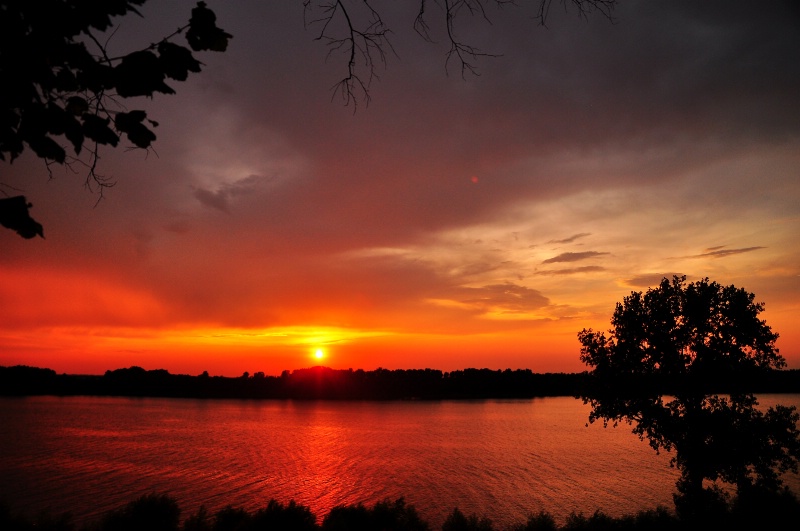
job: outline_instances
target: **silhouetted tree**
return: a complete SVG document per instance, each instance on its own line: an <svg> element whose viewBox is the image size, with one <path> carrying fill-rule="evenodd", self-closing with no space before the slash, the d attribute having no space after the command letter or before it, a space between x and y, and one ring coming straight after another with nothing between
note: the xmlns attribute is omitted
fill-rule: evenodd
<svg viewBox="0 0 800 531"><path fill-rule="evenodd" d="M735 486L739 498L777 492L782 485L779 473L796 470L800 453L800 434L797 427L798 415L794 407L777 406L762 412L754 395L745 391L747 378L760 372L785 367L785 362L774 345L778 335L759 317L764 304L754 302L754 295L733 286L722 286L707 279L687 284L685 277L675 276L671 281L665 278L658 287L645 293L633 292L616 306L609 335L586 328L577 335L581 343L581 360L593 368L594 388L582 398L592 406L590 422L602 419L604 425L624 421L633 425L633 431L657 450L676 451L671 462L681 473L675 498L677 511L686 516L724 501L716 488L718 481ZM711 393L722 383L730 390L726 397Z"/></svg>

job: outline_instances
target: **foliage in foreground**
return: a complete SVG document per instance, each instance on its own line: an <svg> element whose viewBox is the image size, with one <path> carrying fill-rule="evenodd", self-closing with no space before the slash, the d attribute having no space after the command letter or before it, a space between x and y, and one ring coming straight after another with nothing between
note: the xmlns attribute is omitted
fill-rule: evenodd
<svg viewBox="0 0 800 531"><path fill-rule="evenodd" d="M313 531L427 531L433 528L419 516L414 506L406 504L403 498L394 501L386 500L369 507L361 504L335 507L319 521L309 508L291 501L287 505L271 499L264 508L252 512L228 505L212 515L204 506L181 521L178 502L169 495L154 493L137 498L121 508L107 512L98 522L78 526L68 514L56 517L44 515L34 520L13 514L0 503L0 529L7 531ZM792 529L800 519L800 499L785 489L776 494L772 492L753 493L746 498L739 497L724 505L715 504L694 511L691 521L677 516L663 507L617 518L612 517L598 511L589 516L572 513L560 526L550 513L542 512L529 516L526 522L503 528L496 527L490 519L475 514L467 515L455 507L442 525L442 531L592 531L596 530L623 531L666 531L699 528L765 528L773 530Z"/></svg>

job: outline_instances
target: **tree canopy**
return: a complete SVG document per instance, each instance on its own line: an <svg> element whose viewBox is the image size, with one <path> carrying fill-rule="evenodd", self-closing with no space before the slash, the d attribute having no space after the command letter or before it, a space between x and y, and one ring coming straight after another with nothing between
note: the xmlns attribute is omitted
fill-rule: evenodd
<svg viewBox="0 0 800 531"><path fill-rule="evenodd" d="M671 463L681 471L676 500L677 509L690 511L722 497L717 481L735 486L739 496L747 496L755 492L776 492L782 485L780 473L797 470L800 448L799 416L794 407L776 406L764 411L746 385L748 379L764 371L783 368L786 364L775 345L778 336L759 316L765 305L756 302L753 294L733 286L723 286L706 278L687 284L685 277L676 276L645 292L634 292L616 305L608 335L585 328L577 335L581 344L581 360L593 369L594 387L583 399L592 406L590 421L602 420L604 424L626 422L633 425L633 431L657 450L676 451ZM721 385L725 385L727 396L716 395Z"/></svg>

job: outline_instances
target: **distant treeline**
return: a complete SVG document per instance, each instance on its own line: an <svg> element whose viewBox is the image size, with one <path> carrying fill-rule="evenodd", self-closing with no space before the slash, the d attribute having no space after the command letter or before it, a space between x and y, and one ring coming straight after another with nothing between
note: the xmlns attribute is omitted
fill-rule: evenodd
<svg viewBox="0 0 800 531"><path fill-rule="evenodd" d="M137 367L109 370L103 375L80 375L58 374L52 369L23 366L0 367L0 396L46 395L146 396L155 397L277 399L414 400L514 398L529 398L551 396L581 396L612 393L623 395L633 392L650 394L655 390L668 395L686 384L654 379L637 378L634 382L599 382L589 373L535 373L527 369L510 370L468 369L446 372L432 369L390 370L380 368L372 371L356 370L338 370L322 367L285 371L279 376L268 376L261 372L253 374L245 373L239 377L211 376L206 372L196 376L170 373L165 369L147 370ZM737 377L720 375L708 376L694 385L710 393L728 393L734 391L758 393L800 393L800 370L770 370Z"/></svg>

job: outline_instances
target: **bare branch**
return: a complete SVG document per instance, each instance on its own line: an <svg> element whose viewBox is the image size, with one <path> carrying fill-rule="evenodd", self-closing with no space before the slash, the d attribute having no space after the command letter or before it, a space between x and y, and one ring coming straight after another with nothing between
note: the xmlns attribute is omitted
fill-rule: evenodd
<svg viewBox="0 0 800 531"><path fill-rule="evenodd" d="M487 22L491 24L484 7L484 0L444 0L446 16L446 27L448 38L450 42L450 49L446 55L445 64L446 73L451 59L456 58L460 63L461 77L465 79L466 73L480 75L474 63L479 57L498 57L498 55L484 52L473 46L460 41L455 34L454 22L458 12L464 9L472 16L479 15ZM498 5L509 3L502 0L495 0Z"/></svg>
<svg viewBox="0 0 800 531"><path fill-rule="evenodd" d="M429 27L425 19L426 4L427 4L426 0L420 0L420 7L417 15L414 20L413 27L416 33L420 35L423 39L429 42L434 42L430 36Z"/></svg>
<svg viewBox="0 0 800 531"><path fill-rule="evenodd" d="M617 3L617 0L559 0L564 7L564 11L568 11L570 6L576 8L579 16L586 19L591 12L596 11L606 18L613 21L612 13ZM546 26L546 22L553 0L541 0L535 20L538 20L540 25Z"/></svg>
<svg viewBox="0 0 800 531"><path fill-rule="evenodd" d="M376 69L381 63L385 68L387 61L386 51L395 52L389 39L390 31L385 25L380 15L372 6L369 0L360 1L361 9L354 13L342 0L333 0L311 5L313 0L304 0L304 4L306 16L313 10L317 10L321 16L310 20L306 17L306 25L320 25L321 29L316 39L326 42L328 49L327 57L331 57L334 53L344 53L348 56L346 75L332 87L333 97L340 94L345 106L353 103L355 111L360 100L370 103L369 88L374 80L379 79ZM358 15L364 21L357 25L354 18ZM343 27L339 29L335 28L337 21Z"/></svg>
<svg viewBox="0 0 800 531"><path fill-rule="evenodd" d="M320 29L315 40L324 41L329 49L325 59L339 53L348 56L346 75L332 87L333 97L340 95L345 106L352 103L356 108L360 99L369 104L370 98L369 89L373 81L379 79L376 69L381 64L386 67L386 51L396 54L389 39L391 31L385 24L370 0L304 0L304 21L306 26L319 25ZM458 17L469 16L482 18L488 24L492 24L487 10L490 5L500 8L519 5L516 0L433 0L433 5L441 9L440 26L449 40L449 49L445 56L445 73L453 60L459 64L462 78L469 74L480 75L477 65L479 59L485 57L498 57L502 55L485 51L464 40L458 34L456 21ZM596 10L609 19L618 0L559 0L566 10L575 7L580 17L586 17ZM430 0L419 0L417 13L412 24L413 30L427 42L434 42L429 21ZM545 25L553 0L540 0L533 19Z"/></svg>

